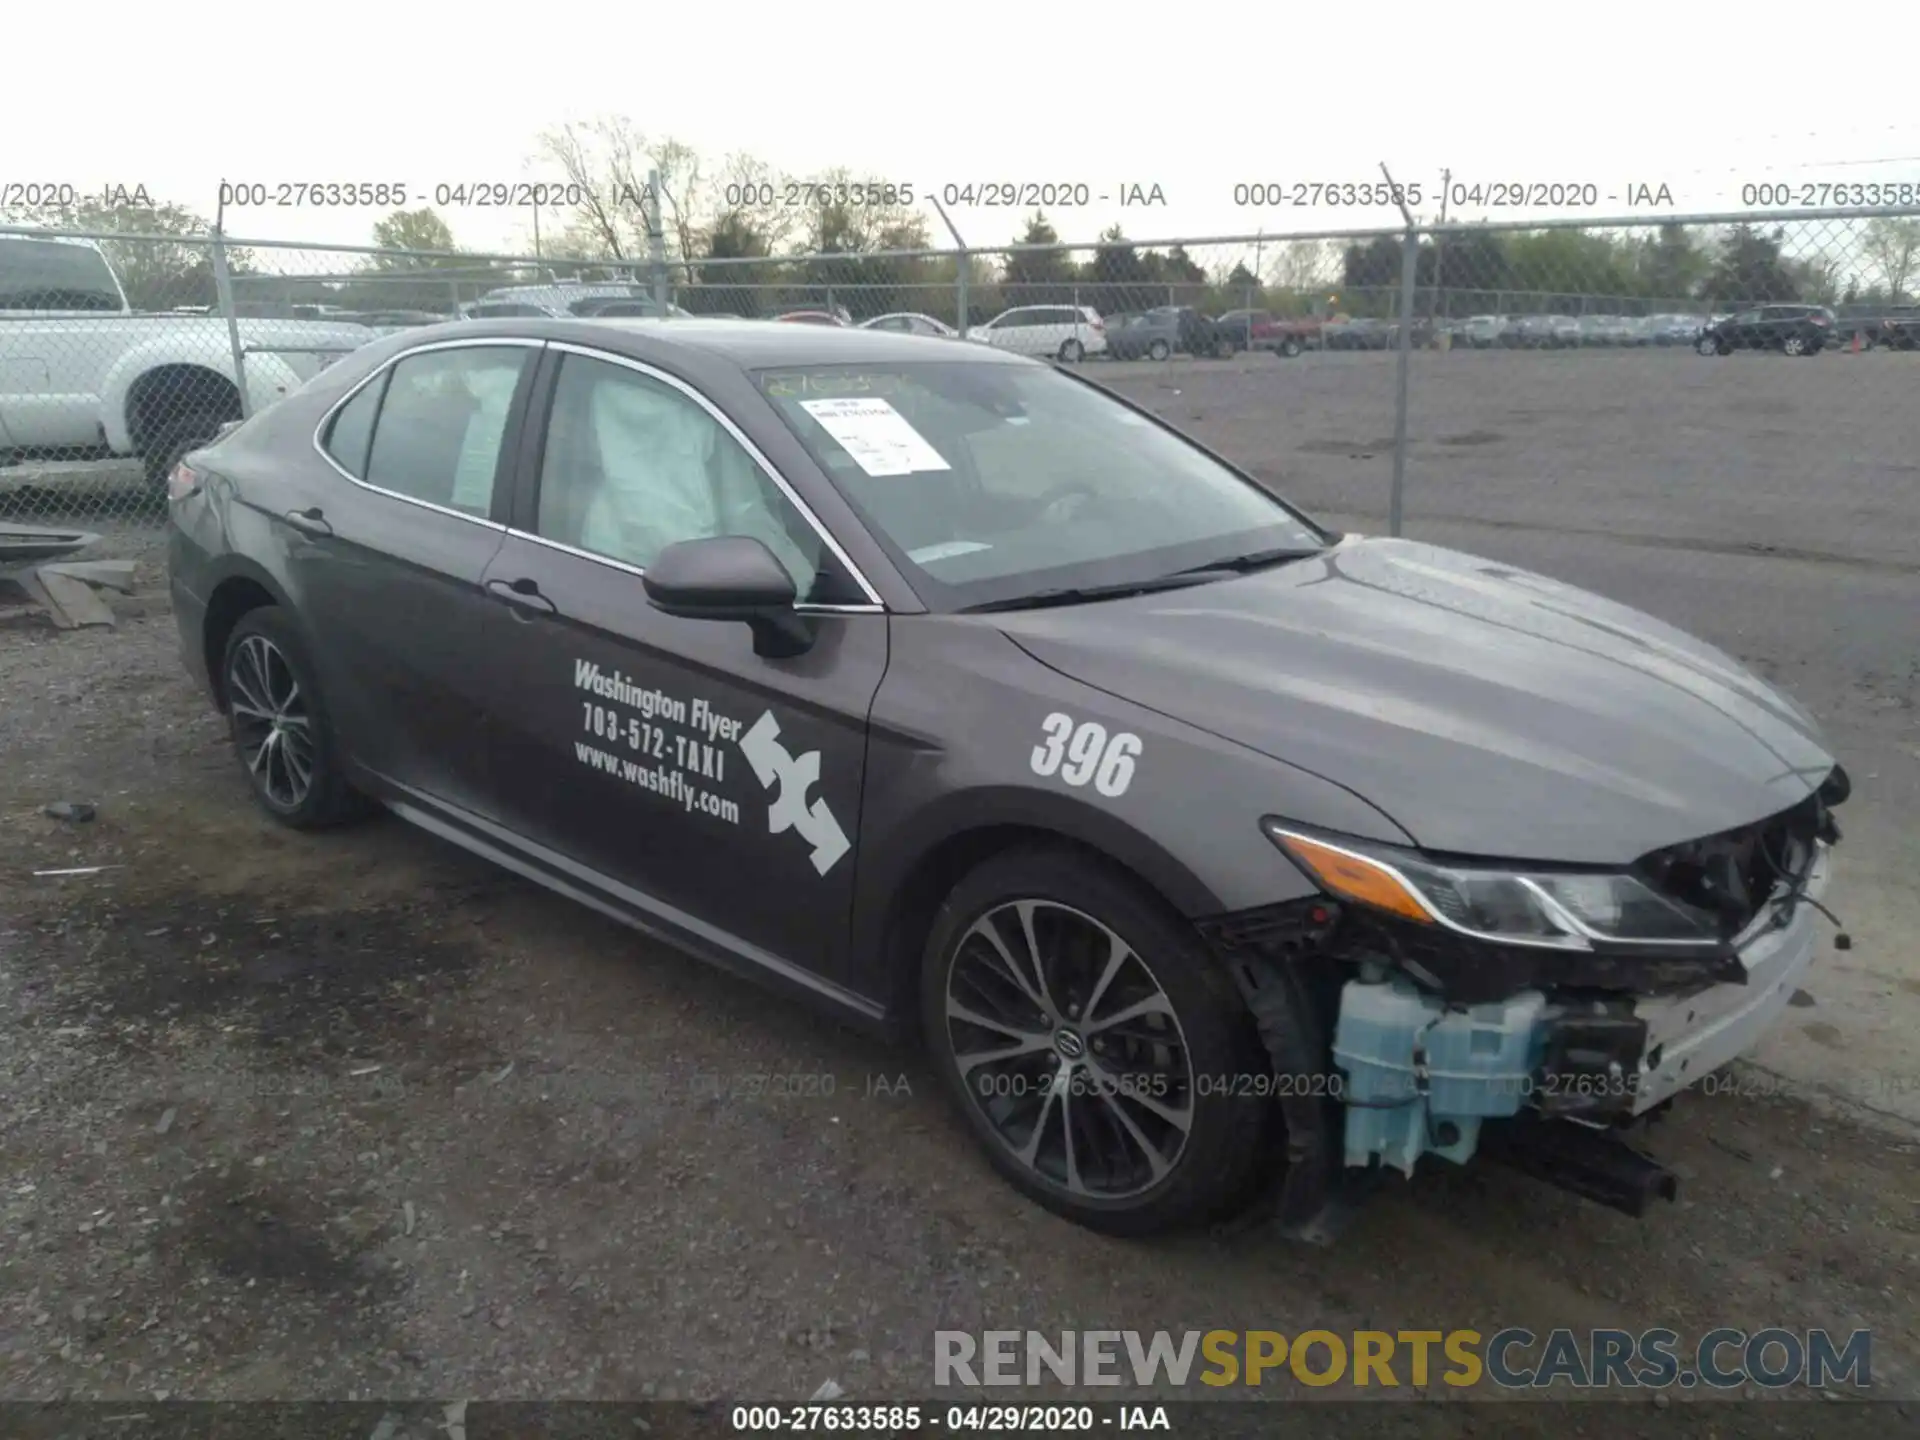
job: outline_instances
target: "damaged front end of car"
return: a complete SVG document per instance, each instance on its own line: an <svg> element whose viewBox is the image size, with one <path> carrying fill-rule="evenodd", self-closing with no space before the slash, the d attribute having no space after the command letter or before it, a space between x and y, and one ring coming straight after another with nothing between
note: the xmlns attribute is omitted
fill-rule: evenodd
<svg viewBox="0 0 1920 1440"><path fill-rule="evenodd" d="M1202 931L1240 984L1272 1059L1289 1145L1270 1211L1291 1234L1327 1240L1359 1192L1391 1169L1409 1175L1426 1154L1462 1164L1480 1153L1633 1216L1678 1193L1675 1176L1625 1140L1625 1133L1749 1049L1780 1015L1815 955L1832 848L1840 838L1833 814L1851 786L1837 765L1815 792L1791 808L1730 831L1667 846L1617 870L1439 856L1265 821L1267 837L1320 888L1315 897L1204 921Z"/></svg>

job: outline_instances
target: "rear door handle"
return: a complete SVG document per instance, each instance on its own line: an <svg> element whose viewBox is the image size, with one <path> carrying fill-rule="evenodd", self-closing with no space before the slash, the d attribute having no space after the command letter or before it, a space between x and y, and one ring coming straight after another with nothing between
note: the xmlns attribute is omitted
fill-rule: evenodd
<svg viewBox="0 0 1920 1440"><path fill-rule="evenodd" d="M287 511L284 518L289 525L303 533L314 536L330 536L334 533L330 523L326 521L321 509L317 506L302 510Z"/></svg>
<svg viewBox="0 0 1920 1440"><path fill-rule="evenodd" d="M540 592L537 583L529 577L514 580L492 579L487 581L485 587L490 595L523 613L552 615L558 612L554 603Z"/></svg>

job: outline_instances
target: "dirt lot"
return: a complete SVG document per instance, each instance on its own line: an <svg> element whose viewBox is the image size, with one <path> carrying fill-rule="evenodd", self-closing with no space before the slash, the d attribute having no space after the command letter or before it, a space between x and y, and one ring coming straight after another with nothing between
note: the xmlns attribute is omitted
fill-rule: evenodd
<svg viewBox="0 0 1920 1440"><path fill-rule="evenodd" d="M280 832L252 807L220 725L182 675L151 534L115 530L100 552L138 557L143 585L115 630L57 634L30 615L0 620L0 1397L646 1397L804 1398L830 1377L858 1398L930 1394L935 1329L1583 1327L1871 1327L1876 1389L1920 1398L1920 1106L1911 1054L1920 987L1912 954L1920 535L1910 419L1846 377L1906 356L1718 363L1757 404L1775 385L1838 386L1829 402L1869 430L1856 445L1831 421L1773 470L1727 395L1659 424L1737 437L1737 450L1661 482L1643 474L1669 430L1637 425L1635 407L1679 404L1673 373L1727 387L1697 356L1420 356L1422 415L1409 483L1411 530L1628 597L1737 651L1791 685L1831 727L1858 780L1834 899L1856 948L1830 954L1737 1092L1695 1098L1654 1134L1652 1147L1684 1177L1681 1204L1638 1224L1490 1168L1432 1175L1383 1195L1332 1250L1296 1247L1262 1234L1126 1244L1088 1235L1022 1203L994 1179L918 1064L679 957L389 819L315 838ZM1391 358L1365 355L1111 370L1111 375L1323 510L1373 529L1384 507L1385 453L1332 447L1390 434ZM99 818L79 825L39 813L56 799L94 801ZM767 1076L808 1076L807 1098L772 1098ZM1746 550L1800 536L1792 557ZM1623 539L1602 534L1616 496ZM34 870L108 867L65 879Z"/></svg>

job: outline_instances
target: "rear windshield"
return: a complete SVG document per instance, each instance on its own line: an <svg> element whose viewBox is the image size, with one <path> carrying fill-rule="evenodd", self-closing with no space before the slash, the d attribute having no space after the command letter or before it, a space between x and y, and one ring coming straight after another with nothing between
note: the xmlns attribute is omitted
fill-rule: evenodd
<svg viewBox="0 0 1920 1440"><path fill-rule="evenodd" d="M0 236L0 310L121 311L126 305L110 268L100 252L83 244Z"/></svg>
<svg viewBox="0 0 1920 1440"><path fill-rule="evenodd" d="M1322 548L1329 539L1289 507L1196 446L1097 388L1039 364L897 363L884 366L833 366L763 371L757 376L763 393L935 609L996 602L1051 588L1134 583L1255 551Z"/></svg>

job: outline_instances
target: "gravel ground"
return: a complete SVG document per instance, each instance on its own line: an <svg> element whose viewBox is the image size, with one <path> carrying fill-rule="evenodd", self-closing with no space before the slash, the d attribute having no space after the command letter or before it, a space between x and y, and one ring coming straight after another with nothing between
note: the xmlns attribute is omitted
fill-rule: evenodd
<svg viewBox="0 0 1920 1440"><path fill-rule="evenodd" d="M110 527L99 553L137 558L142 582L116 629L57 634L34 615L0 613L0 1394L0 1398L805 1398L829 1378L864 1398L929 1395L935 1329L1624 1327L1871 1328L1879 1393L1920 1397L1920 1127L1899 1073L1913 1071L1912 844L1917 537L1913 483L1849 460L1839 488L1859 506L1787 557L1742 548L1802 523L1677 502L1665 526L1604 541L1605 477L1564 486L1558 507L1512 525L1522 476L1573 422L1562 418L1475 447L1471 477L1454 480L1417 445L1415 532L1624 594L1777 672L1823 715L1861 777L1835 900L1859 944L1831 955L1738 1088L1678 1107L1651 1145L1683 1178L1681 1203L1635 1223L1490 1167L1428 1175L1382 1194L1333 1249L1297 1247L1261 1233L1122 1243L1087 1234L1021 1202L994 1178L918 1063L637 937L390 819L319 837L281 832L252 806L220 724L182 674L152 533ZM1107 370L1324 511L1377 526L1383 468L1311 444L1356 429L1335 400L1390 374L1390 356ZM1549 408L1513 383L1465 395L1445 434L1499 429L1483 411ZM1619 394L1626 378L1697 356L1528 356L1543 387L1546 361L1586 364ZM1804 363L1809 385L1900 357L1833 357ZM1507 1407L1522 1433L1566 1433L1555 1411ZM94 801L99 818L79 825L39 813L55 799ZM1419 356L1421 365L1500 366L1516 356ZM34 877L33 870L107 866L91 876ZM1905 504L1905 532L1868 511ZM1622 485L1650 443L1617 462Z"/></svg>

